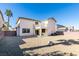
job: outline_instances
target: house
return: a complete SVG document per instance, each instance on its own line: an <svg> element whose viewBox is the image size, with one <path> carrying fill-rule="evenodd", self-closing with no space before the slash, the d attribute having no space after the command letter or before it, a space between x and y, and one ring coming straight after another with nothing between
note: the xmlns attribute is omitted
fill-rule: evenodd
<svg viewBox="0 0 79 59"><path fill-rule="evenodd" d="M75 31L74 28L74 26L65 26L57 24L57 31L69 32L71 32Z"/></svg>
<svg viewBox="0 0 79 59"><path fill-rule="evenodd" d="M29 36L38 35L42 36L42 35L46 36L47 35L51 35L51 34L56 32L57 28L56 24L56 20L53 18L51 17L47 19L49 20L41 21L40 21L33 19L21 17L20 16L17 20L16 26L17 36Z"/></svg>
<svg viewBox="0 0 79 59"><path fill-rule="evenodd" d="M68 32L71 32L75 31L74 28L74 26L68 26Z"/></svg>
<svg viewBox="0 0 79 59"><path fill-rule="evenodd" d="M58 24L57 25L57 31L64 31L62 32L68 31L68 28L65 26Z"/></svg>
<svg viewBox="0 0 79 59"><path fill-rule="evenodd" d="M7 31L8 29L8 28L5 22L4 21L3 15L1 11L0 12L0 31Z"/></svg>

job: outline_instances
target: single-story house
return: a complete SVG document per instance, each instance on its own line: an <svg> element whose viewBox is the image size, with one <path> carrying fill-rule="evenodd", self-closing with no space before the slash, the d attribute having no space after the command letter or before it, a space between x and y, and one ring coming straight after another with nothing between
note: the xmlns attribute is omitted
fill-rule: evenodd
<svg viewBox="0 0 79 59"><path fill-rule="evenodd" d="M51 35L51 34L56 32L57 30L56 20L52 17L51 17L44 21L40 21L33 19L21 17L20 16L17 20L16 26L17 36L29 36L38 35L42 36L42 35L46 36L47 35Z"/></svg>
<svg viewBox="0 0 79 59"><path fill-rule="evenodd" d="M64 31L62 32L68 31L68 28L65 26L58 24L57 25L57 31Z"/></svg>
<svg viewBox="0 0 79 59"><path fill-rule="evenodd" d="M57 24L57 31L69 32L75 31L74 30L74 26L65 26Z"/></svg>

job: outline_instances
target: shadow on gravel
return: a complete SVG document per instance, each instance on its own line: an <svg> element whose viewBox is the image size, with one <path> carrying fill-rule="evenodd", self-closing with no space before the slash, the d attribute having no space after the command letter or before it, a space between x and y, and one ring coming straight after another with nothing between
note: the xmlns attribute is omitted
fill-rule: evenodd
<svg viewBox="0 0 79 59"><path fill-rule="evenodd" d="M69 45L75 44L79 44L79 40L71 39L65 40L67 39L59 39L61 40L56 40L60 42L56 44L58 44Z"/></svg>
<svg viewBox="0 0 79 59"><path fill-rule="evenodd" d="M36 53L31 51L26 52L24 55L27 56L78 56L76 54L64 52L58 51L51 52L43 54Z"/></svg>
<svg viewBox="0 0 79 59"><path fill-rule="evenodd" d="M44 46L40 46L28 48L22 49L24 51L33 50L42 48L46 47L50 47L50 45L42 45ZM51 46L52 46L52 45L51 44Z"/></svg>
<svg viewBox="0 0 79 59"><path fill-rule="evenodd" d="M76 56L76 54L64 52L59 51L56 51L48 53L41 55L44 56Z"/></svg>
<svg viewBox="0 0 79 59"><path fill-rule="evenodd" d="M79 44L79 39L77 40L71 39L65 40L67 39L62 39L56 40L59 42L57 43L52 42L55 44L51 45L47 45L49 44L40 46L33 47L22 49L18 46L25 43L22 39L27 38L25 37L5 37L1 40L0 41L0 56L23 56L24 55L23 52L25 51L29 51L30 50L31 51L37 49L44 48L45 47L49 47L61 44L64 45L70 45L75 44ZM58 56L65 55L62 53L58 54L60 53L57 51L53 52L50 52L52 53L47 55L54 55L54 54ZM72 56L72 53L71 54Z"/></svg>
<svg viewBox="0 0 79 59"><path fill-rule="evenodd" d="M26 43L22 40L22 37L6 37L1 40L0 41L0 56L23 56L23 52L20 48L19 45Z"/></svg>

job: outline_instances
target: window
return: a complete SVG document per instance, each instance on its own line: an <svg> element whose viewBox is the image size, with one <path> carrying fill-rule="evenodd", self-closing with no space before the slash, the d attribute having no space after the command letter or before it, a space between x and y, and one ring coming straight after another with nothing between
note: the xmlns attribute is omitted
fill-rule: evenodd
<svg viewBox="0 0 79 59"><path fill-rule="evenodd" d="M22 31L22 33L30 33L30 29L23 28Z"/></svg>
<svg viewBox="0 0 79 59"><path fill-rule="evenodd" d="M45 29L42 29L42 33L45 33Z"/></svg>
<svg viewBox="0 0 79 59"><path fill-rule="evenodd" d="M38 22L35 22L36 25L38 25Z"/></svg>

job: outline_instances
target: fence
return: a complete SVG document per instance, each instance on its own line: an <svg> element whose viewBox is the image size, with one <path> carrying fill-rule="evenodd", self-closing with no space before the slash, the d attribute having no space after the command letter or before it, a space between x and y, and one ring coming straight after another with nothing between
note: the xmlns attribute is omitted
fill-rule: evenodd
<svg viewBox="0 0 79 59"><path fill-rule="evenodd" d="M4 33L2 32L0 32L0 38L1 40L4 36Z"/></svg>
<svg viewBox="0 0 79 59"><path fill-rule="evenodd" d="M5 36L16 36L16 31L1 31L0 34L0 39L1 39Z"/></svg>
<svg viewBox="0 0 79 59"><path fill-rule="evenodd" d="M16 36L16 31L4 31L3 34L4 32L4 36Z"/></svg>

